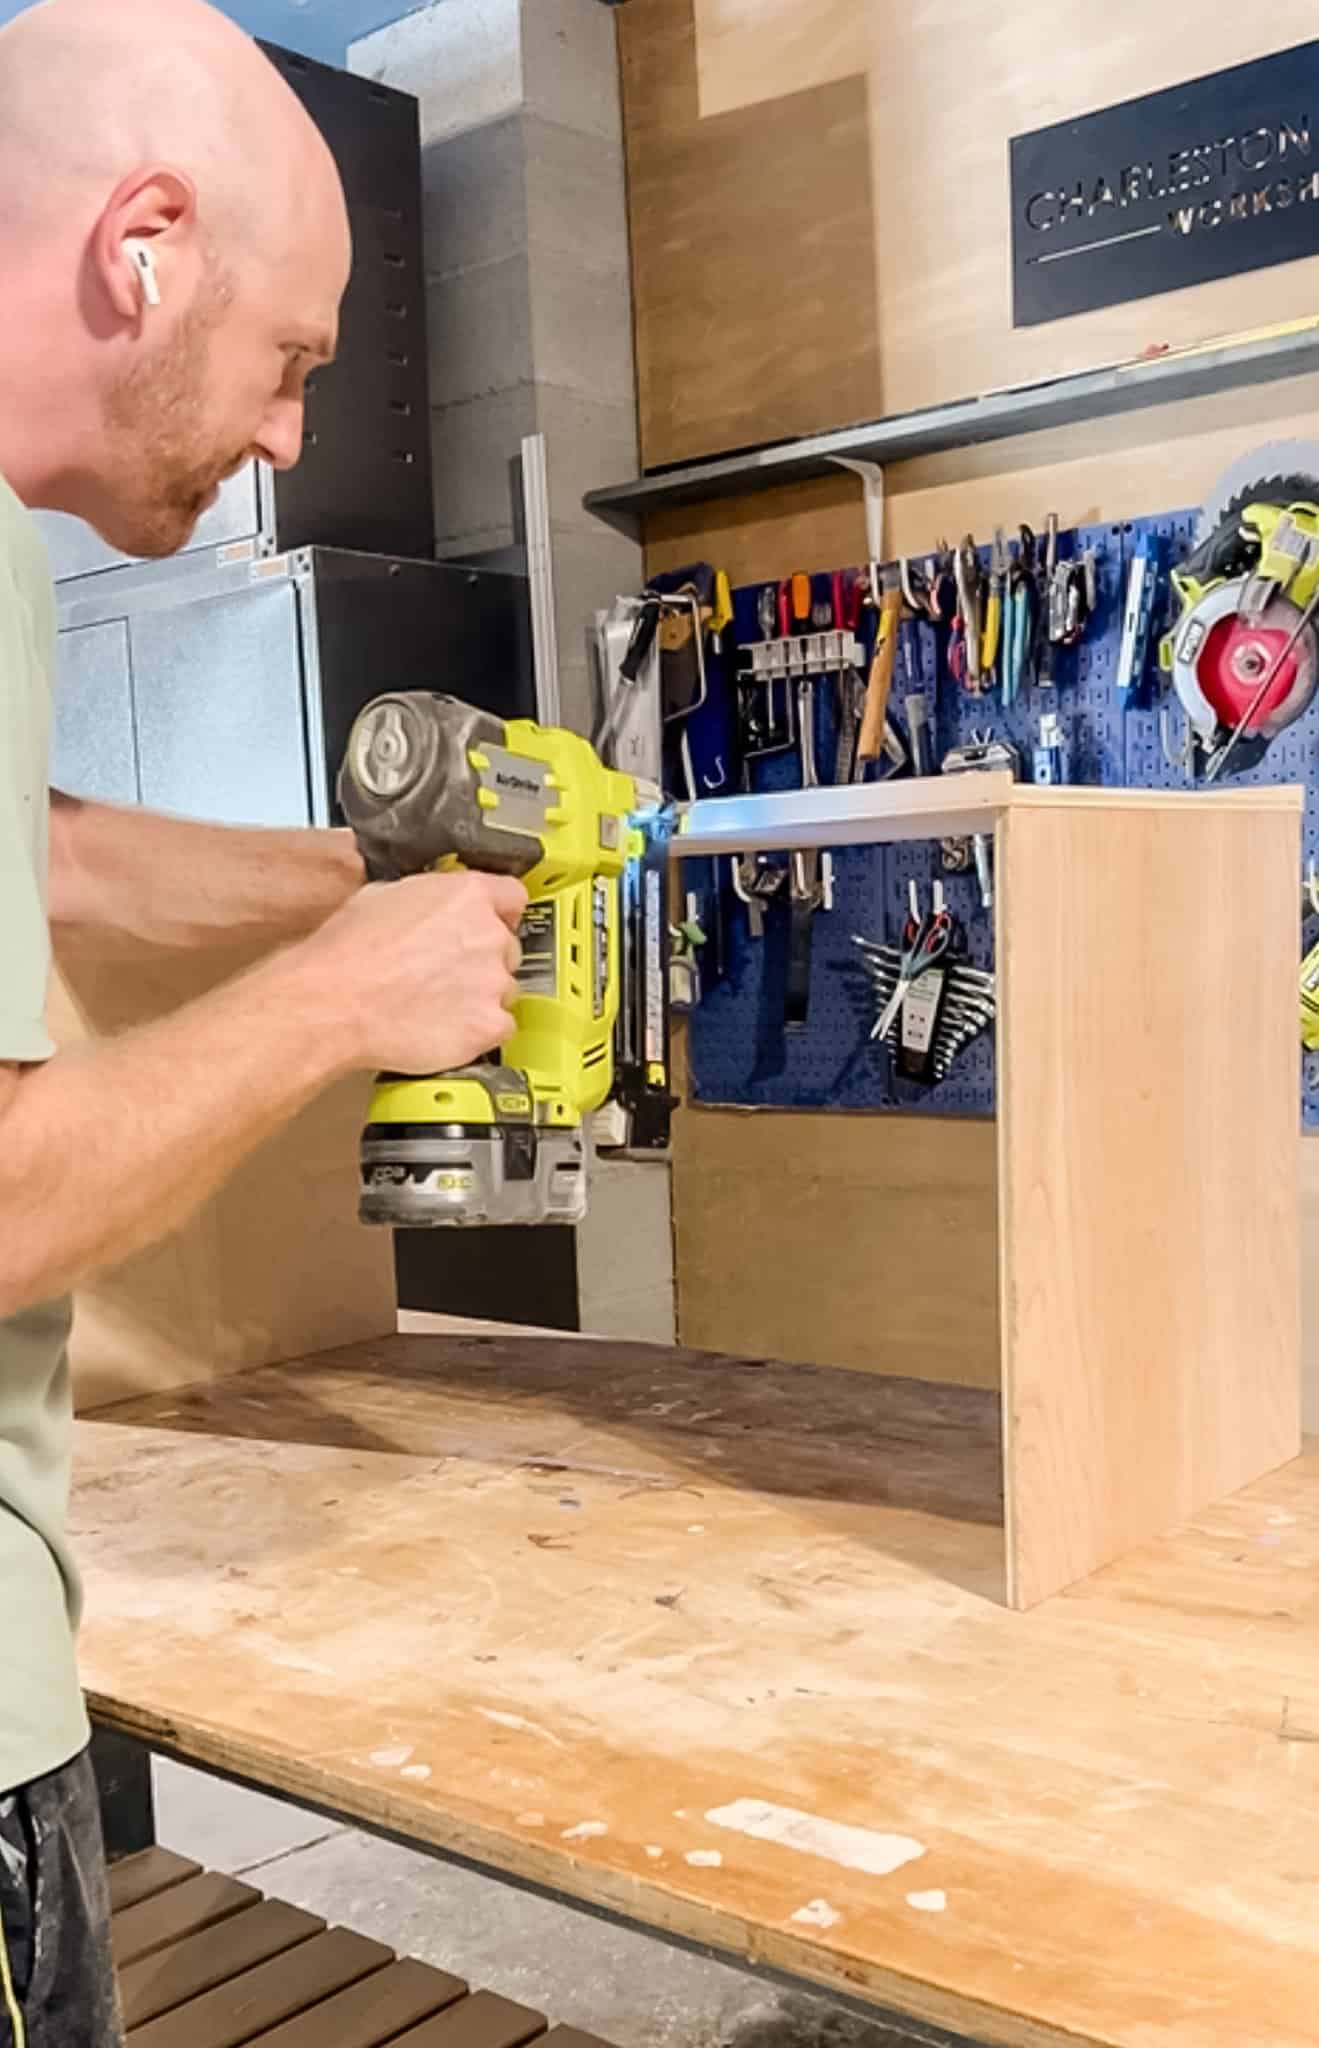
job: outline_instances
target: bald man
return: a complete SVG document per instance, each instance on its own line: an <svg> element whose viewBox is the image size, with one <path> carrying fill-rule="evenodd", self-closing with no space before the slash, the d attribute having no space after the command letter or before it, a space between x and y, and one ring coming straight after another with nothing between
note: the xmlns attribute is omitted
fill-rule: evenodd
<svg viewBox="0 0 1319 2048"><path fill-rule="evenodd" d="M63 1530L72 1424L66 1352L72 1284L177 1226L251 1148L338 1076L375 1066L420 1073L465 1063L509 1036L523 889L505 878L426 876L368 889L349 835L229 831L47 796L47 750L55 639L53 593L30 507L79 514L120 549L155 557L180 548L224 479L252 456L288 468L300 454L306 377L331 356L352 252L338 174L318 130L252 41L198 0L46 0L0 33L0 815L0 1905L0 2048L108 2048L119 2039L109 1959L105 1884L73 1643L80 1594ZM161 1021L113 1040L55 1053L42 1017L52 932L57 949L182 948L264 939L270 951L253 970Z"/></svg>

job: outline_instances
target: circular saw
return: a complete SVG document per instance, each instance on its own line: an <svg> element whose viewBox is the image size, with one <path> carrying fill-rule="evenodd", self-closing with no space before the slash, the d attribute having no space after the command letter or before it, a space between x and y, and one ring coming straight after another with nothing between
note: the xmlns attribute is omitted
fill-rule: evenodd
<svg viewBox="0 0 1319 2048"><path fill-rule="evenodd" d="M1272 443L1241 459L1220 481L1203 508L1194 551L1170 576L1182 610L1162 645L1161 660L1186 713L1210 781L1258 763L1273 738L1300 717L1312 700L1319 672L1319 443Z"/></svg>

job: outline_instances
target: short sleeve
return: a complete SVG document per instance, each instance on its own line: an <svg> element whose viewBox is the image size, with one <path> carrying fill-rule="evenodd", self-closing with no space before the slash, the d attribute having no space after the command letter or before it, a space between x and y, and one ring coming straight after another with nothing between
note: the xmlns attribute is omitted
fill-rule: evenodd
<svg viewBox="0 0 1319 2048"><path fill-rule="evenodd" d="M28 513L0 479L0 1060L28 1062L46 1060L55 1050L44 1023L51 954L46 912L48 824L48 767L54 639L53 599L41 539Z"/></svg>

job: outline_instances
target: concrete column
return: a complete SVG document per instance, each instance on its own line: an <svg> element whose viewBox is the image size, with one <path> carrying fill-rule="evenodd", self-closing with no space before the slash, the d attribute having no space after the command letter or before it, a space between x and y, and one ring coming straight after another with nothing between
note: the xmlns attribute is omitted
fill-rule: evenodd
<svg viewBox="0 0 1319 2048"><path fill-rule="evenodd" d="M523 435L540 430L546 436L564 718L584 731L594 722L584 636L590 612L620 590L640 587L641 551L582 512L581 495L595 483L636 472L636 414L624 170L614 15L600 0L439 0L356 43L350 48L351 69L418 95L421 105L438 552L443 558L499 557L521 540L515 464Z"/></svg>
<svg viewBox="0 0 1319 2048"><path fill-rule="evenodd" d="M589 732L595 723L585 632L593 610L642 583L642 551L583 512L581 497L592 485L637 472L636 405L624 165L614 14L601 0L439 0L351 46L350 69L417 95L421 107L437 554L514 565L522 541L517 463L522 436L539 430L546 438L562 708L565 722ZM675 1329L668 1164L604 1159L596 1163L590 1214L577 1235L581 1327L620 1337L672 1343Z"/></svg>

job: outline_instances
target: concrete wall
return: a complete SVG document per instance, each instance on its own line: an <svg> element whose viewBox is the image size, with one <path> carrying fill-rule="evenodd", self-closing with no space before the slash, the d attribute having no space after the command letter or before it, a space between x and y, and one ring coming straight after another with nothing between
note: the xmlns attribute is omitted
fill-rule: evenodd
<svg viewBox="0 0 1319 2048"><path fill-rule="evenodd" d="M421 102L438 552L445 557L497 557L521 543L517 457L522 436L539 431L546 436L564 718L584 730L594 722L584 635L589 614L618 591L640 587L640 551L583 513L581 495L595 483L636 472L637 449L626 201L614 17L598 0L441 0L353 45L349 65L359 72L415 93Z"/></svg>
<svg viewBox="0 0 1319 2048"><path fill-rule="evenodd" d="M596 721L585 633L593 610L643 582L641 550L584 514L581 497L592 485L636 473L637 451L629 249L614 13L596 0L442 0L353 45L351 69L418 95L421 108L437 547L440 556L502 561L521 547L519 448L523 436L540 431L546 438L562 713L566 723L589 732ZM675 1334L668 1166L661 1161L600 1160L593 1175L591 1209L576 1242L582 1328L610 1335L671 1343Z"/></svg>

